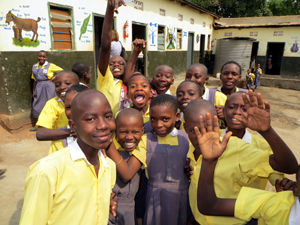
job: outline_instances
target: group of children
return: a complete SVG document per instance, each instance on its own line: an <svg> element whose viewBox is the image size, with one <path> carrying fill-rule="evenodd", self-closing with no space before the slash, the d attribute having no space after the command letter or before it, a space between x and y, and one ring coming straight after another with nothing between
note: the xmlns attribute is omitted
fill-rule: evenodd
<svg viewBox="0 0 300 225"><path fill-rule="evenodd" d="M262 69L260 68L260 64L257 64L256 68L254 69L249 68L247 71L246 79L247 83L246 85L248 90L251 89L254 91L257 87L261 85L261 81Z"/></svg>
<svg viewBox="0 0 300 225"><path fill-rule="evenodd" d="M135 204L144 206L143 215L143 225L220 224L256 224L258 218L263 223L278 217L276 206L272 206L276 211L268 211L268 206L273 204L277 198L285 202L285 223L279 224L288 224L289 210L294 203L300 205L299 200L294 200L289 191L285 194L275 194L264 191L268 180L280 190L295 187L285 178L283 173L294 174L297 170L298 164L294 155L270 125L270 107L268 103L264 103L259 93L255 97L251 89L248 95L236 86L241 77L241 66L232 60L224 64L221 70L222 87L212 89L207 88L207 68L201 64L193 64L188 68L185 80L176 89L176 96L171 96L169 88L174 83L172 67L162 65L156 68L154 78L150 81L144 75L134 71L137 56L145 47L145 41L138 39L133 42L133 51L128 63L120 56L110 57L110 45L114 13L124 1L108 0L104 21L98 67L97 90L88 90L76 74L83 69L78 64L75 71L60 71L53 80L56 96L48 101L39 116L37 123L37 140L52 140L48 156L34 163L29 169L26 180L24 201L21 215L20 224L124 224L128 225L137 224ZM263 138L250 134L246 128L259 132ZM220 123L226 126L226 130L219 130ZM299 208L295 208L294 217L299 215ZM147 177L147 182L140 182L143 176ZM86 72L86 78L90 78L90 73Z"/></svg>

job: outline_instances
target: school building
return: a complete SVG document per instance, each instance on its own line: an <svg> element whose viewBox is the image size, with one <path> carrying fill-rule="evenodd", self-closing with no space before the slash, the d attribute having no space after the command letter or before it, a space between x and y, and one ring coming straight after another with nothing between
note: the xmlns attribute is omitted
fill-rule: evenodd
<svg viewBox="0 0 300 225"><path fill-rule="evenodd" d="M214 47L212 47L213 55L215 55L214 69L213 74L220 72L220 65L227 61L230 59L234 59L240 63L243 69L243 75L245 76L247 69L250 65L250 61L254 56L256 59L256 64L260 64L264 74L273 75L280 75L284 77L291 78L300 77L300 47L298 42L300 42L300 15L294 16L284 16L262 17L236 18L220 18L215 21L213 35Z"/></svg>
<svg viewBox="0 0 300 225"><path fill-rule="evenodd" d="M48 52L48 61L53 63L69 71L74 63L80 61L86 62L91 66L93 74L90 87L95 88L96 72L96 63L98 59L98 50L101 44L101 32L107 1L105 0L74 1L62 0L35 0L29 1L14 0L0 2L0 28L1 32L0 41L0 123L8 129L17 129L30 122L30 116L32 100L32 84L31 75L32 65L37 63L37 54L40 49ZM213 26L214 20L220 17L185 0L140 0L127 3L127 7L121 7L114 19L114 27L119 33L120 39L128 54L129 59L134 38L142 38L148 41L146 50L139 60L143 72L149 77L153 77L155 68L159 65L166 64L173 68L175 75L184 74L188 66L195 62L204 62L206 53L210 51L211 42L213 38ZM28 21L23 19L33 19Z"/></svg>

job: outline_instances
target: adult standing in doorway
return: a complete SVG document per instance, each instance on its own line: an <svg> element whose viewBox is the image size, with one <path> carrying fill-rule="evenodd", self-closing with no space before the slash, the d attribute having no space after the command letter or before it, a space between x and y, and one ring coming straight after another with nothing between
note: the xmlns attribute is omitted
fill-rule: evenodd
<svg viewBox="0 0 300 225"><path fill-rule="evenodd" d="M47 54L45 51L41 50L38 54L38 63L34 64L32 68L32 74L31 78L34 80L33 91L33 100L32 111L33 121L34 127L29 130L32 131L36 131L35 123L36 123L40 113L48 100L56 96L55 87L55 85L51 82L54 78L54 73L57 73L63 70L63 69L59 67L54 64L47 61Z"/></svg>
<svg viewBox="0 0 300 225"><path fill-rule="evenodd" d="M127 57L126 52L121 43L119 40L119 35L117 31L116 30L112 30L111 47L110 58L114 56L122 56L125 60L126 61L127 61Z"/></svg>

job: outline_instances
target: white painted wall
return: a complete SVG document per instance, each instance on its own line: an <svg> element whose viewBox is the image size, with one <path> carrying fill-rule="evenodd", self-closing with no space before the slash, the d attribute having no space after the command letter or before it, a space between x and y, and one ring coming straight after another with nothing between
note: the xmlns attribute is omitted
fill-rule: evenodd
<svg viewBox="0 0 300 225"><path fill-rule="evenodd" d="M120 40L123 44L126 50L131 50L132 32L131 22L139 22L147 25L148 51L157 51L157 44L153 46L150 42L151 38L149 30L151 22L168 27L180 28L185 32L194 32L194 50L197 51L200 49L200 40L197 44L196 39L197 35L205 34L207 43L207 36L211 34L211 40L213 40L212 32L213 28L209 29L209 24L213 23L213 17L209 16L187 6L181 6L181 4L167 0L141 0L144 4L144 11L134 9L134 3L128 3L128 7L120 7L118 16L116 14L116 28L120 35ZM51 51L51 37L49 25L48 0L12 0L10 1L0 1L0 51L38 51L42 49L47 51ZM80 32L83 20L90 14L95 13L105 15L107 0L95 0L83 1L75 0L71 1L67 0L54 0L50 2L73 7L74 34L75 38L75 50L80 51L94 51L94 45L93 20L92 15L89 22L87 31L83 36L80 42L79 38ZM41 16L41 20L38 24L38 30L40 45L36 47L21 47L13 45L12 39L14 35L12 28L13 22L9 24L5 24L6 15L10 9L17 17L35 19ZM123 38L123 28L126 21L128 21L130 34L129 38ZM188 36L183 37L182 49L177 51L187 50L187 46ZM159 16L159 8L166 10L166 16ZM32 37L33 33L29 32L23 31L23 37ZM178 21L178 14L183 14L183 21ZM190 18L194 18L195 24L190 24ZM203 22L206 22L206 27L203 27ZM157 28L154 35L157 37ZM167 36L167 29L165 29L166 34ZM165 46L168 46L166 41ZM206 42L205 51L207 45Z"/></svg>

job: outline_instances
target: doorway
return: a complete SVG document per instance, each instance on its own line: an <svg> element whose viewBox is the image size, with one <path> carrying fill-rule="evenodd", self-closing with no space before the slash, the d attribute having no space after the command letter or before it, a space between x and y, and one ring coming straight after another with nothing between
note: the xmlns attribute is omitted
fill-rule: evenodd
<svg viewBox="0 0 300 225"><path fill-rule="evenodd" d="M285 44L284 42L268 42L267 48L266 63L266 69L265 73L267 74L274 75L280 75L281 71L281 64L284 52L284 48Z"/></svg>
<svg viewBox="0 0 300 225"><path fill-rule="evenodd" d="M200 50L199 59L199 63L200 63L204 64L204 60L205 56L204 57L205 51L204 52L205 46L205 35L202 35L201 33L200 44Z"/></svg>
<svg viewBox="0 0 300 225"><path fill-rule="evenodd" d="M147 40L146 24L136 23L137 22L132 22L132 42L137 38ZM146 58L146 50L140 53L137 60L136 64L135 71L138 71L143 74L146 75L146 70L145 66Z"/></svg>
<svg viewBox="0 0 300 225"><path fill-rule="evenodd" d="M253 42L252 45L251 55L249 68L253 69L253 65L252 64L254 63L256 69L257 61L257 56L258 52L259 42Z"/></svg>
<svg viewBox="0 0 300 225"><path fill-rule="evenodd" d="M193 57L194 43L194 33L188 33L188 43L187 58L187 69L191 64L192 66L193 61Z"/></svg>
<svg viewBox="0 0 300 225"><path fill-rule="evenodd" d="M101 38L103 26L104 19L104 15L94 14L93 13L93 17L94 21L93 20L94 28L94 44L95 60L96 68L97 68L99 57L99 49L101 45ZM115 24L115 18L114 16L113 28L114 30Z"/></svg>

